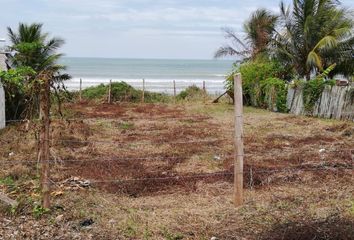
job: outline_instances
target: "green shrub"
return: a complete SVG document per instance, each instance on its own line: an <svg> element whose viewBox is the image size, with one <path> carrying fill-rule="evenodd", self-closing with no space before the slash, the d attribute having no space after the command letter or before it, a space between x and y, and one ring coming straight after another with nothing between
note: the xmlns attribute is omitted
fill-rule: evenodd
<svg viewBox="0 0 354 240"><path fill-rule="evenodd" d="M242 76L244 100L246 105L251 105L257 107L262 107L263 103L264 96L262 96L261 82L267 79L277 77L281 71L281 69L278 63L271 61L256 61L252 62L249 62L241 65L239 69Z"/></svg>
<svg viewBox="0 0 354 240"><path fill-rule="evenodd" d="M228 76L225 82L225 88L232 93L234 85L234 75L237 73L241 73L242 78L243 96L244 104L256 107L266 108L283 112L287 112L286 105L286 98L287 90L285 81L280 79L279 77L284 76L284 70L278 62L262 59L259 60L247 62L240 65L241 66L234 65L234 69Z"/></svg>
<svg viewBox="0 0 354 240"><path fill-rule="evenodd" d="M23 114L29 109L29 104L31 97L32 91L32 87L35 81L29 83L26 79L34 76L35 72L32 68L28 67L20 67L15 69L11 69L7 71L0 71L0 81L4 87L6 106L5 104L6 118L9 119L20 119Z"/></svg>
<svg viewBox="0 0 354 240"><path fill-rule="evenodd" d="M122 101L137 102L141 101L142 95L142 91L134 88L130 85L123 81L121 82L116 82L112 83L111 91L112 97L112 101ZM100 84L100 85L87 88L83 90L82 94L83 98L91 100L103 100L107 99L109 87L109 85ZM167 102L169 98L166 94L150 92L146 91L144 96L145 102Z"/></svg>
<svg viewBox="0 0 354 240"><path fill-rule="evenodd" d="M310 80L303 83L303 99L305 111L308 112L312 113L314 107L319 98L320 98L323 91L326 85L333 86L335 85L335 80L324 80L321 78L315 78L317 79Z"/></svg>
<svg viewBox="0 0 354 240"><path fill-rule="evenodd" d="M177 100L193 100L202 99L204 95L205 94L203 90L195 85L193 85L186 88L186 89L180 92L177 96Z"/></svg>
<svg viewBox="0 0 354 240"><path fill-rule="evenodd" d="M280 112L287 112L287 108L286 104L287 98L287 86L284 81L278 78L268 78L268 79L261 81L260 84L263 98L261 103L265 105L263 106L268 109L273 111L274 110Z"/></svg>

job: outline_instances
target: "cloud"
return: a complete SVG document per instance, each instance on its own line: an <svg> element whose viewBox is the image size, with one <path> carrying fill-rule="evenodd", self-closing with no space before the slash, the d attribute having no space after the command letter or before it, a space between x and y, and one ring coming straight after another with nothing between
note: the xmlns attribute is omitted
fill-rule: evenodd
<svg viewBox="0 0 354 240"><path fill-rule="evenodd" d="M221 31L221 27L232 27L242 36L242 26L251 12L260 7L267 8L277 13L280 0L163 0L0 0L2 11L0 15L0 37L6 36L5 26L17 27L18 22L43 22L45 30L65 38L67 43L64 49L68 55L87 56L91 54L95 56L118 57L183 57L205 58L212 56L212 52L224 42L223 35ZM344 4L354 6L354 0L343 0ZM145 46L136 47L142 42ZM293 0L284 0L288 3Z"/></svg>

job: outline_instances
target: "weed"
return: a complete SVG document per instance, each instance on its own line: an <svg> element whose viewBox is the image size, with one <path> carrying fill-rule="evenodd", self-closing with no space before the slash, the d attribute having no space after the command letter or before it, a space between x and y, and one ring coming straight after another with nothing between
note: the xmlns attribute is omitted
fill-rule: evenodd
<svg viewBox="0 0 354 240"><path fill-rule="evenodd" d="M14 186L15 183L12 177L9 176L1 179L0 180L0 185L5 185L6 187L10 187Z"/></svg>
<svg viewBox="0 0 354 240"><path fill-rule="evenodd" d="M126 235L128 237L133 237L137 235L138 229L137 224L132 219L128 219L128 222L127 220L126 225L124 229L124 235Z"/></svg>
<svg viewBox="0 0 354 240"><path fill-rule="evenodd" d="M39 205L35 205L32 210L32 213L35 218L38 219L43 215L49 212L50 210L51 209L43 208L43 207Z"/></svg>
<svg viewBox="0 0 354 240"><path fill-rule="evenodd" d="M354 200L351 200L350 214L354 216Z"/></svg>
<svg viewBox="0 0 354 240"><path fill-rule="evenodd" d="M168 230L164 228L163 231L163 235L166 239L167 240L180 240L184 238L184 236L180 233L172 233L168 231Z"/></svg>
<svg viewBox="0 0 354 240"><path fill-rule="evenodd" d="M119 128L125 130L133 129L135 125L133 124L135 123L126 122L122 122L120 123L119 124Z"/></svg>

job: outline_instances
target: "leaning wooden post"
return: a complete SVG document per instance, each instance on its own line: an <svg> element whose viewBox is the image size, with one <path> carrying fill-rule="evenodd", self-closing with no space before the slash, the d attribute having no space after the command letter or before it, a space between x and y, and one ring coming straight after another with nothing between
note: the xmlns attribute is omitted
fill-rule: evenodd
<svg viewBox="0 0 354 240"><path fill-rule="evenodd" d="M177 97L176 92L176 84L175 80L173 80L173 84L174 94L174 101L176 104L176 95Z"/></svg>
<svg viewBox="0 0 354 240"><path fill-rule="evenodd" d="M43 74L42 77L43 82L41 86L40 95L40 118L41 122L40 137L40 149L41 171L41 178L42 200L42 204L43 208L50 208L50 181L49 183L50 175L50 169L49 155L50 157L49 148L49 132L50 120L49 116L50 112L50 88L49 77Z"/></svg>
<svg viewBox="0 0 354 240"><path fill-rule="evenodd" d="M111 104L112 102L112 95L111 97L112 93L112 81L111 79L109 83L108 98L108 103Z"/></svg>
<svg viewBox="0 0 354 240"><path fill-rule="evenodd" d="M243 203L243 159L244 155L243 140L243 102L242 85L242 81L241 74L236 74L234 77L234 88L235 110L235 147L234 170L234 202L235 206L241 206Z"/></svg>
<svg viewBox="0 0 354 240"><path fill-rule="evenodd" d="M144 100L145 96L145 79L143 79L143 83L142 94L142 99L141 100L143 104L145 100L145 98Z"/></svg>
<svg viewBox="0 0 354 240"><path fill-rule="evenodd" d="M18 202L10 198L6 195L0 192L0 201L1 201L13 207L17 206L18 204Z"/></svg>
<svg viewBox="0 0 354 240"><path fill-rule="evenodd" d="M82 99L82 80L80 77L80 81L79 94L79 100L81 103Z"/></svg>

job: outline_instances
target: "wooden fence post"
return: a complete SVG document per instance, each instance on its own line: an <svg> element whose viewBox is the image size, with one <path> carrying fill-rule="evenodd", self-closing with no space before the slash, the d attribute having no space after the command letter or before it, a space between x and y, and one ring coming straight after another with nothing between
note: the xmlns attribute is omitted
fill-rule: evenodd
<svg viewBox="0 0 354 240"><path fill-rule="evenodd" d="M206 84L204 80L203 83L203 100L205 104L206 100L206 94L207 96L206 88Z"/></svg>
<svg viewBox="0 0 354 240"><path fill-rule="evenodd" d="M42 76L44 82L41 87L40 94L40 117L41 121L40 138L40 148L41 172L41 178L42 200L42 204L43 208L50 208L50 181L49 183L50 175L50 164L49 160L50 156L49 149L49 134L50 120L49 116L50 112L50 90L49 77L45 75Z"/></svg>
<svg viewBox="0 0 354 240"><path fill-rule="evenodd" d="M176 93L176 84L175 80L173 80L173 84L174 94L174 100L175 104L177 100L176 98L177 94Z"/></svg>
<svg viewBox="0 0 354 240"><path fill-rule="evenodd" d="M236 207L243 205L243 160L244 156L243 141L243 106L242 83L242 79L241 74L236 74L234 77L234 82L235 116L235 147L234 170L234 203Z"/></svg>
<svg viewBox="0 0 354 240"><path fill-rule="evenodd" d="M80 85L79 96L79 100L81 103L82 99L82 80L80 77Z"/></svg>
<svg viewBox="0 0 354 240"><path fill-rule="evenodd" d="M145 79L143 79L143 83L142 94L142 99L141 100L143 104L145 100Z"/></svg>
<svg viewBox="0 0 354 240"><path fill-rule="evenodd" d="M112 81L111 79L109 83L108 98L108 103L111 104L112 102L112 95L111 97L112 93Z"/></svg>

